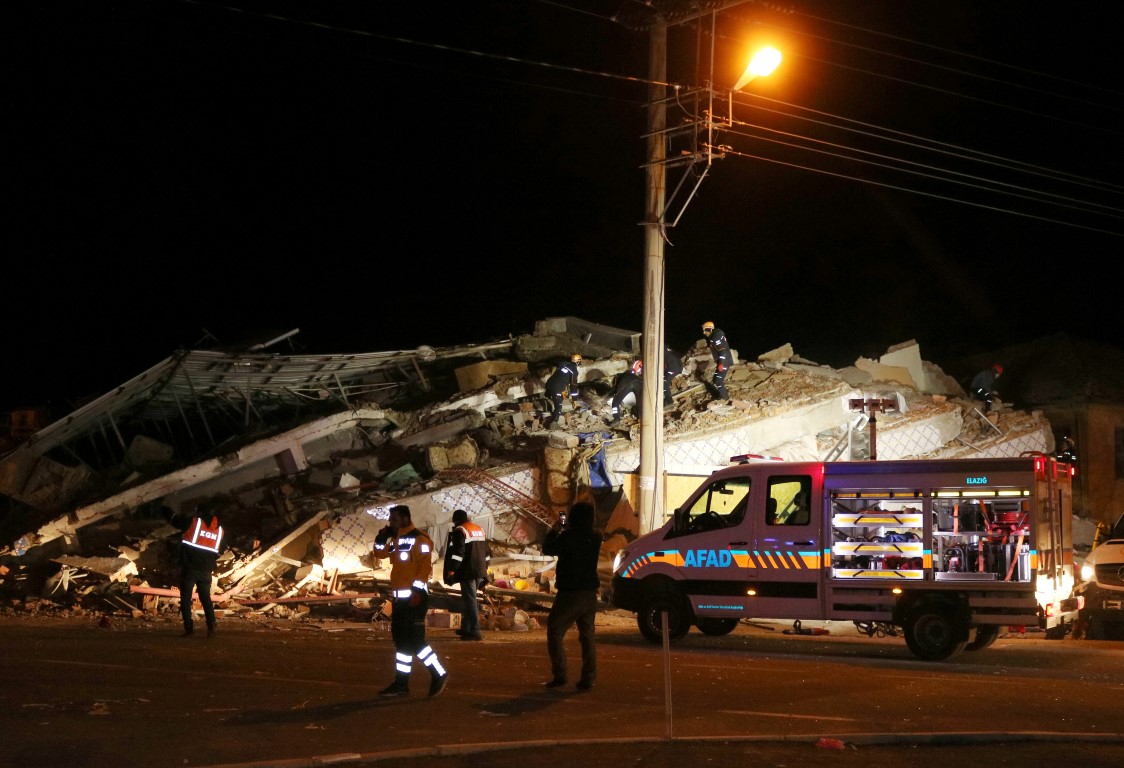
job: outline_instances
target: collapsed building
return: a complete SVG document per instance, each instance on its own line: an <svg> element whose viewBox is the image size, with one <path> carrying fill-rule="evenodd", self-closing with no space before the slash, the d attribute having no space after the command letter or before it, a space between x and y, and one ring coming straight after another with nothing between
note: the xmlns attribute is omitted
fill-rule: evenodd
<svg viewBox="0 0 1124 768"><path fill-rule="evenodd" d="M183 520L204 500L217 503L228 536L214 586L218 607L234 613L303 616L317 603L339 604L377 619L387 575L368 555L392 504L409 504L416 524L429 531L442 555L454 509L463 509L485 529L494 552L486 618L491 627L519 628L527 608L550 603L554 560L541 555L537 546L559 512L579 500L592 501L605 534L605 576L614 553L638 533L639 408L609 425L613 380L641 354L641 334L570 317L540 320L533 333L484 344L353 355L310 355L267 351L297 332L245 350L184 350L43 429L0 458L0 492L8 501L0 542L0 588L7 596L144 614L176 611L177 573L173 558ZM673 382L673 404L664 409L662 489L669 514L705 476L739 454L754 453L790 460L869 460L876 443L878 459L1014 456L1055 450L1050 424L1041 413L1001 407L987 414L911 340L840 370L801 358L789 345L753 356L739 353L726 382L731 400L714 401L706 390L714 364L702 339L683 356L684 370ZM543 388L557 361L581 353L580 393L551 428L543 426L549 407ZM435 605L456 594L434 583Z"/></svg>

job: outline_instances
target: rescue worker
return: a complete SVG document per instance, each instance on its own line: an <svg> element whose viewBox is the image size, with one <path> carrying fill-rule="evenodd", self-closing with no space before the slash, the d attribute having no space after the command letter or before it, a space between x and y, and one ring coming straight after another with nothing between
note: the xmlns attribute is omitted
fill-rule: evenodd
<svg viewBox="0 0 1124 768"><path fill-rule="evenodd" d="M427 644L425 626L428 598L428 583L432 573L433 542L427 534L414 526L410 509L405 505L396 505L390 508L388 524L379 531L374 542L373 554L376 559L392 558L390 578L391 598L391 630L395 648L396 673L393 682L380 692L381 696L393 697L408 696L409 682L415 656L430 671L431 680L428 697L435 697L444 690L448 676L432 647Z"/></svg>
<svg viewBox="0 0 1124 768"><path fill-rule="evenodd" d="M672 393L672 383L677 376L683 373L683 364L681 358L669 347L664 350L664 386L663 390L664 402L665 407L674 405Z"/></svg>
<svg viewBox="0 0 1124 768"><path fill-rule="evenodd" d="M553 411L544 423L548 427L560 418L564 396L569 395L572 399L578 395L578 373L583 357L579 354L573 354L568 361L561 362L556 369L547 380L545 390L553 405Z"/></svg>
<svg viewBox="0 0 1124 768"><path fill-rule="evenodd" d="M729 400L730 396L725 384L726 377L733 362L732 353L727 339L723 331L715 326L714 322L708 321L702 325L702 331L715 363L716 367L710 385L712 397L724 400Z"/></svg>
<svg viewBox="0 0 1124 768"><path fill-rule="evenodd" d="M992 408L994 399L997 394L994 388L997 381L1003 372L1003 365L996 363L991 366L977 373L970 382L969 389L972 395L984 403L984 413L990 412Z"/></svg>
<svg viewBox="0 0 1124 768"><path fill-rule="evenodd" d="M222 548L224 532L217 513L210 510L208 504L201 504L187 526L182 532L179 548L179 561L181 568L179 587L180 593L180 608L184 628L182 636L187 638L193 634L193 591L198 593L198 598L205 616L208 639L215 635L216 621L211 592L211 586L214 568Z"/></svg>
<svg viewBox="0 0 1124 768"><path fill-rule="evenodd" d="M1072 438L1067 435L1059 441L1055 455L1058 460L1072 464L1076 464L1077 458L1075 443Z"/></svg>
<svg viewBox="0 0 1124 768"><path fill-rule="evenodd" d="M621 409L627 399L632 395L633 401L632 411L634 415L641 408L642 386L641 378L642 372L642 362L638 360L632 363L630 369L619 374L615 380L610 410L611 417L609 423L614 424L619 421L621 414Z"/></svg>
<svg viewBox="0 0 1124 768"><path fill-rule="evenodd" d="M447 586L459 585L461 593L461 625L457 632L461 640L474 641L482 640L477 593L480 587L487 582L487 575L491 554L484 529L469 520L467 512L461 508L453 512L452 521L455 527L450 531L444 559L444 581Z"/></svg>

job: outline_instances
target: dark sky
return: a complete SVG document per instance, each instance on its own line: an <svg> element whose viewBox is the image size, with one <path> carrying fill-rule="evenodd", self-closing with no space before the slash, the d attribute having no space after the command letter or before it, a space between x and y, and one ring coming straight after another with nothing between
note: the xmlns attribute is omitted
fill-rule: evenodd
<svg viewBox="0 0 1124 768"><path fill-rule="evenodd" d="M536 319L566 314L639 330L643 320L645 103L648 97L648 33L634 28L646 6L632 0L501 0L416 2L183 0L62 0L6 5L8 113L15 132L4 162L10 196L4 275L8 321L0 343L4 372L0 409L97 395L208 335L229 346L297 329L302 352L364 352L481 342L532 331ZM786 54L780 70L736 96L733 126L714 137L725 148L667 238L666 334L672 346L687 348L704 320L716 321L745 359L789 341L803 356L837 366L916 338L926 359L984 350L1061 331L1123 346L1116 273L1123 241L1118 25L1099 4L894 0L853 3L818 1L786 5L748 2L718 15L713 79L723 117L743 44L768 37ZM709 17L703 31L686 23L670 29L668 78L684 94L710 79ZM672 126L699 114L684 98L668 110Z"/></svg>

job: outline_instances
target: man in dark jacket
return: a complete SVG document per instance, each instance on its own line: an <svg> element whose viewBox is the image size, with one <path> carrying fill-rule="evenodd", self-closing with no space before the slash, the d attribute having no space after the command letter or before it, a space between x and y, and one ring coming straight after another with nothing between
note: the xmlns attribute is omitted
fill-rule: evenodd
<svg viewBox="0 0 1124 768"><path fill-rule="evenodd" d="M631 365L630 369L619 374L616 378L610 408L611 417L609 423L614 424L620 419L622 407L631 394L633 401L632 410L635 415L641 409L642 387L641 377L642 371L642 362L638 360Z"/></svg>
<svg viewBox="0 0 1124 768"><path fill-rule="evenodd" d="M712 321L706 321L702 327L704 338L715 362L715 371L713 375L710 388L713 396L718 399L727 400L731 398L725 384L725 380L733 363L732 354L728 341L723 331L715 326Z"/></svg>
<svg viewBox="0 0 1124 768"><path fill-rule="evenodd" d="M545 425L549 426L560 418L564 396L568 393L571 398L575 398L578 394L578 373L583 357L579 354L573 354L569 360L559 364L557 368L546 381L545 390L553 405L553 410L550 416L545 420Z"/></svg>
<svg viewBox="0 0 1124 768"><path fill-rule="evenodd" d="M198 598L203 609L207 627L207 638L214 637L216 625L215 612L210 592L214 568L221 550L224 533L217 513L209 510L201 504L196 513L182 533L179 548L179 562L181 567L180 584L180 606L184 629L182 636L187 637L193 635L193 622L192 599L193 591L198 593Z"/></svg>
<svg viewBox="0 0 1124 768"><path fill-rule="evenodd" d="M969 387L971 394L984 403L984 413L990 412L996 394L995 385L1004 370L1001 364L996 363L990 367L979 372L972 379Z"/></svg>
<svg viewBox="0 0 1124 768"><path fill-rule="evenodd" d="M578 502L571 507L567 521L560 520L545 537L541 550L545 554L557 557L555 584L556 595L547 620L547 647L551 664L552 678L545 685L551 689L567 683L567 661L564 648L564 635L572 625L577 624L582 658L581 676L576 686L583 691L592 688L596 677L595 622L600 584L598 566L602 537L594 528L594 507L587 502Z"/></svg>
<svg viewBox="0 0 1124 768"><path fill-rule="evenodd" d="M482 640L477 593L480 587L487 582L487 571L491 555L484 529L469 520L467 512L462 509L456 509L451 517L455 527L449 533L444 560L444 581L447 586L459 585L461 593L461 625L457 632L461 640L474 641Z"/></svg>

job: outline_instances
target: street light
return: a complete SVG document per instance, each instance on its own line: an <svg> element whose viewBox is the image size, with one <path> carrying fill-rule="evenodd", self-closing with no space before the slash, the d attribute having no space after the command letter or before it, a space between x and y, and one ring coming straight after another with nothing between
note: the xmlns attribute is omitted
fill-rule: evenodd
<svg viewBox="0 0 1124 768"><path fill-rule="evenodd" d="M642 377L642 399L640 432L639 533L646 533L662 525L664 517L663 397L662 392L665 344L665 272L664 243L666 235L666 113L665 90L667 63L667 21L657 13L650 26L649 69L649 91L646 175L645 262L643 345L643 361L649 375ZM746 70L730 93L730 120L732 125L732 94L757 77L771 73L780 62L780 53L770 48L754 56ZM706 117L709 138L713 129L713 114ZM705 154L708 167L713 154L708 147ZM713 26L716 13L711 11L713 47ZM709 89L713 103L713 87Z"/></svg>
<svg viewBox="0 0 1124 768"><path fill-rule="evenodd" d="M736 91L740 90L751 81L759 76L766 76L772 73L780 63L782 59L782 54L773 47L765 47L756 53L752 58L744 73L731 90Z"/></svg>
<svg viewBox="0 0 1124 768"><path fill-rule="evenodd" d="M781 62L782 56L779 51L771 47L765 47L757 52L750 61L745 71L729 93L729 102L728 121L732 126L733 112L733 92L739 91L756 78L762 76L767 76L772 73Z"/></svg>

